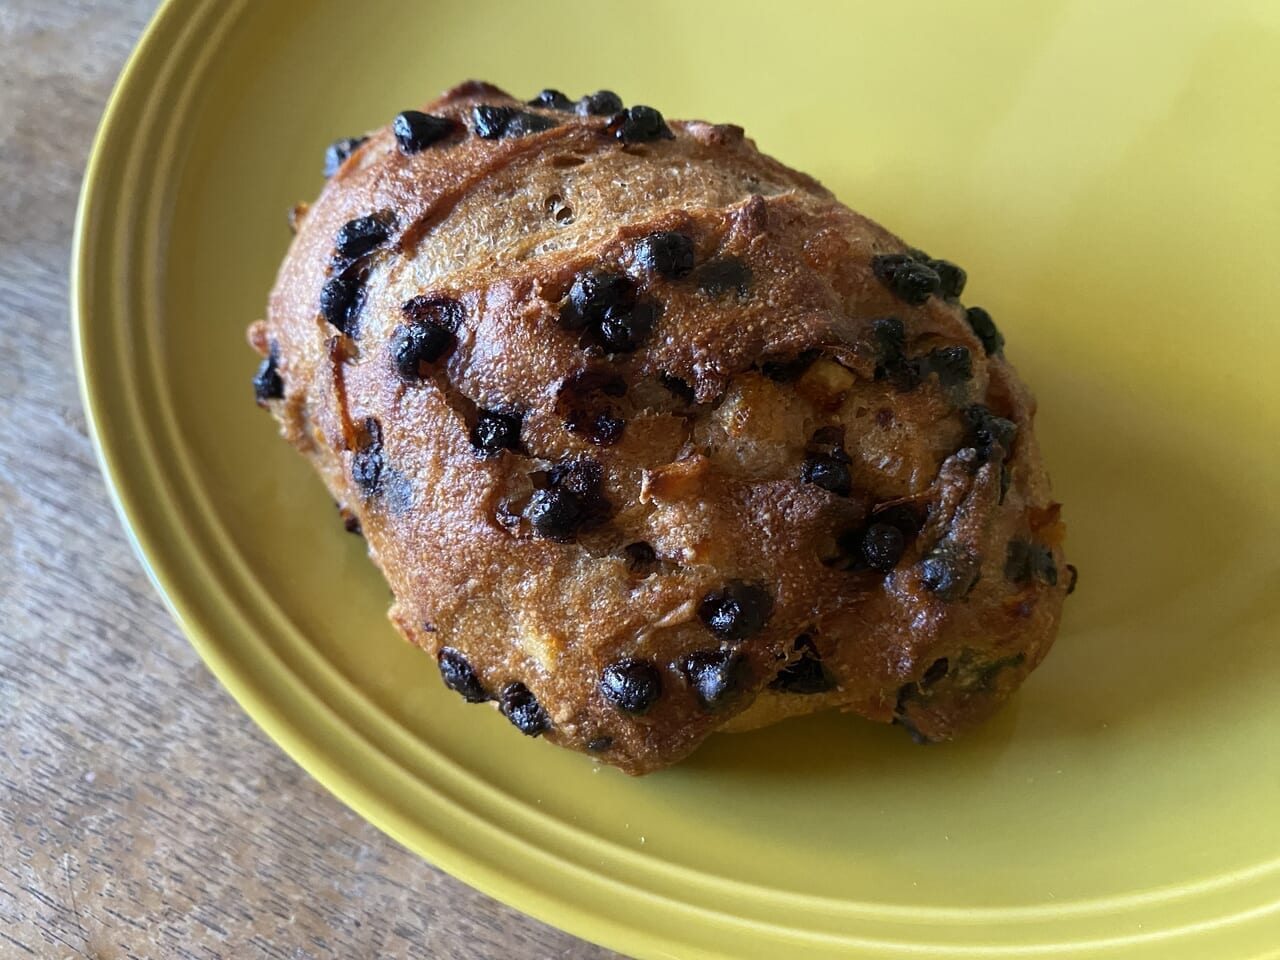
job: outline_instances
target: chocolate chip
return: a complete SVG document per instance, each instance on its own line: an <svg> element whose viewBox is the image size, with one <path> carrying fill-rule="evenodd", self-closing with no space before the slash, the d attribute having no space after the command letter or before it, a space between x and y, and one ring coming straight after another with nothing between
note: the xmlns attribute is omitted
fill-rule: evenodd
<svg viewBox="0 0 1280 960"><path fill-rule="evenodd" d="M608 90L600 90L595 93L584 96L577 102L576 109L579 114L595 116L610 116L623 110L623 102L617 94Z"/></svg>
<svg viewBox="0 0 1280 960"><path fill-rule="evenodd" d="M567 96L558 90L550 89L544 89L528 102L529 106L565 111L573 111L574 105Z"/></svg>
<svg viewBox="0 0 1280 960"><path fill-rule="evenodd" d="M551 129L559 125L555 119L515 108L490 105L477 105L473 110L473 128L475 133L484 139L516 138Z"/></svg>
<svg viewBox="0 0 1280 960"><path fill-rule="evenodd" d="M906 335L905 325L896 316L874 320L872 324L872 338L877 360L874 376L877 381L889 381L899 392L908 392L918 385L921 376L916 365L907 360L905 355Z"/></svg>
<svg viewBox="0 0 1280 960"><path fill-rule="evenodd" d="M921 688L926 689L935 685L943 679L949 671L949 659L944 657L934 661L925 672L920 683Z"/></svg>
<svg viewBox="0 0 1280 960"><path fill-rule="evenodd" d="M410 383L419 381L423 375L423 365L434 362L455 343L454 334L430 322L398 324L393 332L390 344L390 352L393 365L401 378Z"/></svg>
<svg viewBox="0 0 1280 960"><path fill-rule="evenodd" d="M601 446L610 446L616 444L621 439L626 425L624 420L605 413L592 414L588 413L574 412L565 420L565 426L571 433L580 434L592 443Z"/></svg>
<svg viewBox="0 0 1280 960"><path fill-rule="evenodd" d="M649 661L635 658L625 658L608 665L601 674L599 684L600 690L605 699L621 711L635 715L642 715L648 712L662 693L662 677L656 666Z"/></svg>
<svg viewBox="0 0 1280 960"><path fill-rule="evenodd" d="M388 239L390 234L391 215L385 213L361 217L346 222L338 232L335 243L335 250L341 257L352 259L363 257Z"/></svg>
<svg viewBox="0 0 1280 960"><path fill-rule="evenodd" d="M962 418L966 426L966 434L965 443L977 450L980 462L984 463L989 461L997 448L1000 448L1002 458L1006 458L1012 453L1012 447L1017 431L1017 425L1009 420L995 415L985 405L975 404L962 411Z"/></svg>
<svg viewBox="0 0 1280 960"><path fill-rule="evenodd" d="M671 279L678 279L688 275L694 267L694 247L692 239L684 233L667 231L655 233L643 238L636 243L634 253L637 264L647 272Z"/></svg>
<svg viewBox="0 0 1280 960"><path fill-rule="evenodd" d="M587 742L587 750L594 753L598 753L607 751L613 746L614 738L610 736L598 736Z"/></svg>
<svg viewBox="0 0 1280 960"><path fill-rule="evenodd" d="M732 291L739 297L745 297L752 280L752 272L745 262L735 256L728 255L704 262L694 273L693 280L700 290L715 298Z"/></svg>
<svg viewBox="0 0 1280 960"><path fill-rule="evenodd" d="M645 302L637 304L629 309L610 310L594 331L595 338L601 347L608 353L627 353L635 351L649 335L657 318L658 310L654 304Z"/></svg>
<svg viewBox="0 0 1280 960"><path fill-rule="evenodd" d="M661 139L674 139L674 135L666 123L661 113L652 107L638 105L617 112L610 119L606 127L606 131L624 143L635 143L655 141Z"/></svg>
<svg viewBox="0 0 1280 960"><path fill-rule="evenodd" d="M899 298L911 304L918 305L925 303L930 295L938 292L941 286L941 280L937 272L926 263L920 263L907 254L884 254L873 256L871 265L874 275Z"/></svg>
<svg viewBox="0 0 1280 960"><path fill-rule="evenodd" d="M1000 353L1005 342L1003 337L997 328L988 311L981 307L974 306L966 309L966 319L973 332L982 344L985 352L988 356Z"/></svg>
<svg viewBox="0 0 1280 960"><path fill-rule="evenodd" d="M356 536L363 536L362 527L359 518L353 513L347 513L343 512L342 518L345 531Z"/></svg>
<svg viewBox="0 0 1280 960"><path fill-rule="evenodd" d="M944 600L951 601L960 599L968 594L977 583L980 571L975 558L963 547L951 540L943 540L921 561L921 580L924 586Z"/></svg>
<svg viewBox="0 0 1280 960"><path fill-rule="evenodd" d="M929 261L929 265L939 277L940 284L938 293L943 297L950 299L958 298L962 293L967 281L967 273L957 265L947 260L936 259Z"/></svg>
<svg viewBox="0 0 1280 960"><path fill-rule="evenodd" d="M1068 596L1074 593L1076 588L1078 577L1078 571L1076 566L1072 564L1067 564L1066 568L1068 575L1068 580L1066 594Z"/></svg>
<svg viewBox="0 0 1280 960"><path fill-rule="evenodd" d="M569 541L584 521L585 515L581 497L572 491L561 487L536 491L523 512L537 536L561 542Z"/></svg>
<svg viewBox="0 0 1280 960"><path fill-rule="evenodd" d="M912 540L918 533L922 524L922 519L917 510L906 504L901 503L877 508L872 511L871 518L871 523L888 524L894 526L901 532L905 541Z"/></svg>
<svg viewBox="0 0 1280 960"><path fill-rule="evenodd" d="M253 384L256 401L260 406L265 406L268 400L284 398L284 383L278 371L278 346L273 340L269 346L269 352L267 358L262 361L253 379Z"/></svg>
<svg viewBox="0 0 1280 960"><path fill-rule="evenodd" d="M773 600L769 593L761 587L741 581L732 581L720 590L707 594L699 604L698 615L710 631L722 641L730 642L748 639L762 631L772 613Z"/></svg>
<svg viewBox="0 0 1280 960"><path fill-rule="evenodd" d="M634 572L643 572L652 566L656 561L656 552L650 543L639 541L628 545L623 549L628 561L628 569Z"/></svg>
<svg viewBox="0 0 1280 960"><path fill-rule="evenodd" d="M499 707L504 716L525 735L535 737L549 729L551 722L549 717L534 695L523 683L516 681L505 686L499 695Z"/></svg>
<svg viewBox="0 0 1280 960"><path fill-rule="evenodd" d="M905 546L903 532L896 526L889 523L871 523L862 536L861 549L862 557L868 567L881 572L889 572L896 566L902 556Z"/></svg>
<svg viewBox="0 0 1280 960"><path fill-rule="evenodd" d="M576 278L569 292L568 299L560 314L561 323L568 329L576 330L601 323L609 313L628 309L636 302L636 285L630 278L618 273L592 271L585 273Z"/></svg>
<svg viewBox="0 0 1280 960"><path fill-rule="evenodd" d="M366 136L356 138L342 138L331 143L326 150L324 161L324 178L332 177L351 154L368 140Z"/></svg>
<svg viewBox="0 0 1280 960"><path fill-rule="evenodd" d="M748 663L743 655L734 651L718 650L702 650L689 654L680 662L679 667L703 708L714 711L728 704L747 681Z"/></svg>
<svg viewBox="0 0 1280 960"><path fill-rule="evenodd" d="M956 386L973 379L972 356L968 348L960 345L940 348L935 348L923 357L917 359L915 363L920 378L925 379L931 374L936 374L940 384L944 388Z"/></svg>
<svg viewBox="0 0 1280 960"><path fill-rule="evenodd" d="M437 658L441 675L446 686L458 693L469 703L480 703L490 699L479 678L466 658L456 649L446 646L441 649Z"/></svg>
<svg viewBox="0 0 1280 960"><path fill-rule="evenodd" d="M358 333L358 318L365 299L364 273L349 271L332 277L326 281L321 290L319 307L322 316L340 332L355 337Z"/></svg>
<svg viewBox="0 0 1280 960"><path fill-rule="evenodd" d="M504 449L517 450L520 445L520 433L523 417L520 413L501 412L494 410L481 410L476 424L470 432L470 441L477 450L486 453L496 453Z"/></svg>
<svg viewBox="0 0 1280 960"><path fill-rule="evenodd" d="M840 496L848 496L852 488L850 472L848 466L849 458L841 451L835 454L821 453L812 453L806 456L801 469L801 478L803 482L813 484Z"/></svg>
<svg viewBox="0 0 1280 960"><path fill-rule="evenodd" d="M366 497L376 493L379 488L384 466L381 429L379 422L373 418L366 418L364 425L364 436L362 445L353 456L351 472L354 481Z"/></svg>
<svg viewBox="0 0 1280 960"><path fill-rule="evenodd" d="M456 122L448 118L427 114L414 110L407 110L397 115L393 122L393 132L400 149L406 154L415 154L439 142L451 134L457 127Z"/></svg>
<svg viewBox="0 0 1280 960"><path fill-rule="evenodd" d="M836 687L835 680L825 668L816 647L808 635L802 635L796 639L794 649L803 652L800 658L783 668L769 684L770 689L797 695L811 695L826 692Z"/></svg>

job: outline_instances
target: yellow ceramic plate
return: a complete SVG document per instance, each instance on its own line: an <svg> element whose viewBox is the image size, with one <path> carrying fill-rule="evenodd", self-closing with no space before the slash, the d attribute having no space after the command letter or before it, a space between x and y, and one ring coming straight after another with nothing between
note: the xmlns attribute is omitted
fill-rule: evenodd
<svg viewBox="0 0 1280 960"><path fill-rule="evenodd" d="M192 642L246 709L324 784L393 836L479 888L566 929L641 957L882 958L1026 957L1229 960L1280 956L1280 226L1280 6L1274 3L721 3L247 2L171 0L141 43L109 107L86 179L76 250L76 323L85 399L107 474L140 551ZM851 205L970 270L970 298L991 308L1009 339L1008 353L1040 395L1040 435L1070 527L1069 553L1082 572L1057 648L1009 710L967 742L922 750L896 731L833 715L791 722L751 736L719 736L680 768L637 781L513 732L499 715L467 708L384 621L387 592L355 538L345 535L320 484L252 402L244 325L258 317L288 239L285 211L318 191L323 148L474 75L527 95L549 85L577 94L606 85L675 116L740 121L767 151L820 177Z"/></svg>

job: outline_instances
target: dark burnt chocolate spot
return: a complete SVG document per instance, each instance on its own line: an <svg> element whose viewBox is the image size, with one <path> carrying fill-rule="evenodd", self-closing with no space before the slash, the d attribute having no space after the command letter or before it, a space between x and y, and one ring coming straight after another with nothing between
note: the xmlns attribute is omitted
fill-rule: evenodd
<svg viewBox="0 0 1280 960"><path fill-rule="evenodd" d="M462 653L451 647L446 646L441 649L437 657L442 679L448 688L460 694L468 703L480 703L490 699L474 669Z"/></svg>
<svg viewBox="0 0 1280 960"><path fill-rule="evenodd" d="M698 612L699 618L716 637L725 642L735 642L750 638L763 630L773 610L773 599L765 589L758 585L736 580L727 584L721 589L706 595L699 605Z"/></svg>
<svg viewBox="0 0 1280 960"><path fill-rule="evenodd" d="M712 297L718 297L731 292L740 298L746 296L752 281L752 270L741 258L731 255L725 255L705 262L693 272L693 281L700 290Z"/></svg>
<svg viewBox="0 0 1280 960"><path fill-rule="evenodd" d="M621 110L611 117L605 131L623 143L636 143L651 142L663 139L674 139L674 135L658 110L648 106L638 105Z"/></svg>
<svg viewBox="0 0 1280 960"><path fill-rule="evenodd" d="M473 130L482 139L496 139L520 137L554 128L560 124L557 120L538 114L509 107L482 104L473 107Z"/></svg>
<svg viewBox="0 0 1280 960"><path fill-rule="evenodd" d="M863 535L860 547L863 561L871 569L887 573L893 569L902 557L905 546L905 539L899 527L889 523L876 522L869 525Z"/></svg>
<svg viewBox="0 0 1280 960"><path fill-rule="evenodd" d="M834 452L819 452L809 453L804 459L801 469L801 481L812 484L840 496L848 496L852 488L852 481L849 467L850 459L842 449L837 448Z"/></svg>
<svg viewBox="0 0 1280 960"><path fill-rule="evenodd" d="M347 260L354 260L365 256L389 239L394 216L389 211L348 220L340 229L335 240L335 250L338 256Z"/></svg>
<svg viewBox="0 0 1280 960"><path fill-rule="evenodd" d="M740 653L730 650L698 650L685 657L679 664L679 668L703 708L712 711L718 710L729 704L746 685L749 677L749 666L745 657Z"/></svg>
<svg viewBox="0 0 1280 960"><path fill-rule="evenodd" d="M398 374L404 381L412 383L421 380L425 365L435 361L453 346L455 339L453 334L430 322L399 324L393 331L389 347L392 362Z"/></svg>
<svg viewBox="0 0 1280 960"><path fill-rule="evenodd" d="M634 281L622 274L603 271L589 271L576 278L560 314L560 322L566 329L579 330L592 326L598 326L607 316L627 311L635 304L637 291Z"/></svg>
<svg viewBox="0 0 1280 960"><path fill-rule="evenodd" d="M925 672L920 683L921 688L926 690L944 679L949 672L950 666L948 658L944 657L934 661Z"/></svg>
<svg viewBox="0 0 1280 960"><path fill-rule="evenodd" d="M504 716L526 736L536 737L551 727L550 718L533 693L522 682L516 681L504 686L499 697L499 707Z"/></svg>
<svg viewBox="0 0 1280 960"><path fill-rule="evenodd" d="M401 306L401 311L406 318L418 322L429 322L451 333L456 333L465 315L465 310L461 302L451 297L432 294L423 294L405 301Z"/></svg>
<svg viewBox="0 0 1280 960"><path fill-rule="evenodd" d="M820 655L810 636L803 634L795 640L794 649L801 652L800 658L782 668L769 684L769 688L786 693L800 695L812 695L826 692L835 688L836 684L834 677L829 673L822 662Z"/></svg>
<svg viewBox="0 0 1280 960"><path fill-rule="evenodd" d="M443 140L457 129L457 124L449 118L427 114L416 110L408 110L400 113L393 120L392 129L400 150L406 154L415 154Z"/></svg>
<svg viewBox="0 0 1280 960"><path fill-rule="evenodd" d="M662 693L662 679L660 671L651 661L637 658L624 658L605 667L599 681L599 688L604 698L622 712L634 715L643 715L651 709Z"/></svg>
<svg viewBox="0 0 1280 960"><path fill-rule="evenodd" d="M542 538L563 542L571 539L585 520L586 512L579 496L570 490L559 488L552 488L535 492L525 510L525 516L535 533Z"/></svg>
<svg viewBox="0 0 1280 960"><path fill-rule="evenodd" d="M319 304L321 315L340 332L353 337L358 336L358 320L365 298L365 281L368 273L362 268L356 267L331 277L326 281L321 290Z"/></svg>

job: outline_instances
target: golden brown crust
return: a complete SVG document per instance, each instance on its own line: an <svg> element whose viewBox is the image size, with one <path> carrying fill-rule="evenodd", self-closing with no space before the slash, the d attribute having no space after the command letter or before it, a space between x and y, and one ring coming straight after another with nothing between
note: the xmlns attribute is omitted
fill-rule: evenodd
<svg viewBox="0 0 1280 960"><path fill-rule="evenodd" d="M956 300L934 295L913 306L872 270L873 257L907 250L897 238L836 202L818 183L760 154L738 127L672 121L673 138L622 144L607 118L525 107L487 84L463 84L423 109L456 122L453 132L416 154L402 151L389 127L376 132L344 162L312 205L295 209L297 235L251 342L264 357L273 352L284 398L264 397L288 439L311 459L346 516L355 517L396 597L389 616L409 641L474 673L472 688L454 672L455 688L502 699L508 713L546 736L638 774L678 761L715 729L739 729L830 706L905 725L922 738L946 738L987 715L1044 656L1056 631L1066 587L1059 522L1032 432L1033 401L999 351L988 357ZM627 275L653 326L630 353L561 317L575 281L595 270ZM446 302L458 322L452 346L405 378L391 356L411 319L401 306L417 296ZM902 557L887 574L864 567L858 539L895 504L908 522ZM763 628L713 631L707 621L717 595L747 584L767 597ZM639 262L639 243L660 230L691 237L696 268L687 276L661 276ZM489 140L471 132L478 104L521 109L555 127ZM539 534L531 501L563 488L589 518L558 539ZM345 334L320 314L321 289L337 275L357 278L363 303ZM518 447L484 455L471 438L484 410L520 417ZM335 254L335 239L348 220L381 217L388 239L354 260ZM699 697L687 660L717 664L730 692L711 710ZM849 492L802 481L803 462L846 457ZM967 350L969 377L930 373L929 351L949 347ZM619 661L643 661L624 688L609 699L600 680ZM978 405L1017 425L1012 441L974 412ZM879 320L898 318L905 337L897 359ZM970 593L936 581L981 570Z"/></svg>

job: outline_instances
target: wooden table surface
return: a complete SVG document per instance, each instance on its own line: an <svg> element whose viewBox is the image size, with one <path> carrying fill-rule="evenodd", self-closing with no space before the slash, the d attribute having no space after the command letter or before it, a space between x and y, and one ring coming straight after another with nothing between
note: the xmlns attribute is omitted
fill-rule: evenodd
<svg viewBox="0 0 1280 960"><path fill-rule="evenodd" d="M77 396L67 306L69 249L77 191L96 125L115 78L155 6L155 0L0 0L0 958L132 958L289 958L571 958L585 960L617 956L531 920L464 886L395 844L334 799L269 740L223 691L175 627L132 553L103 487Z"/></svg>

